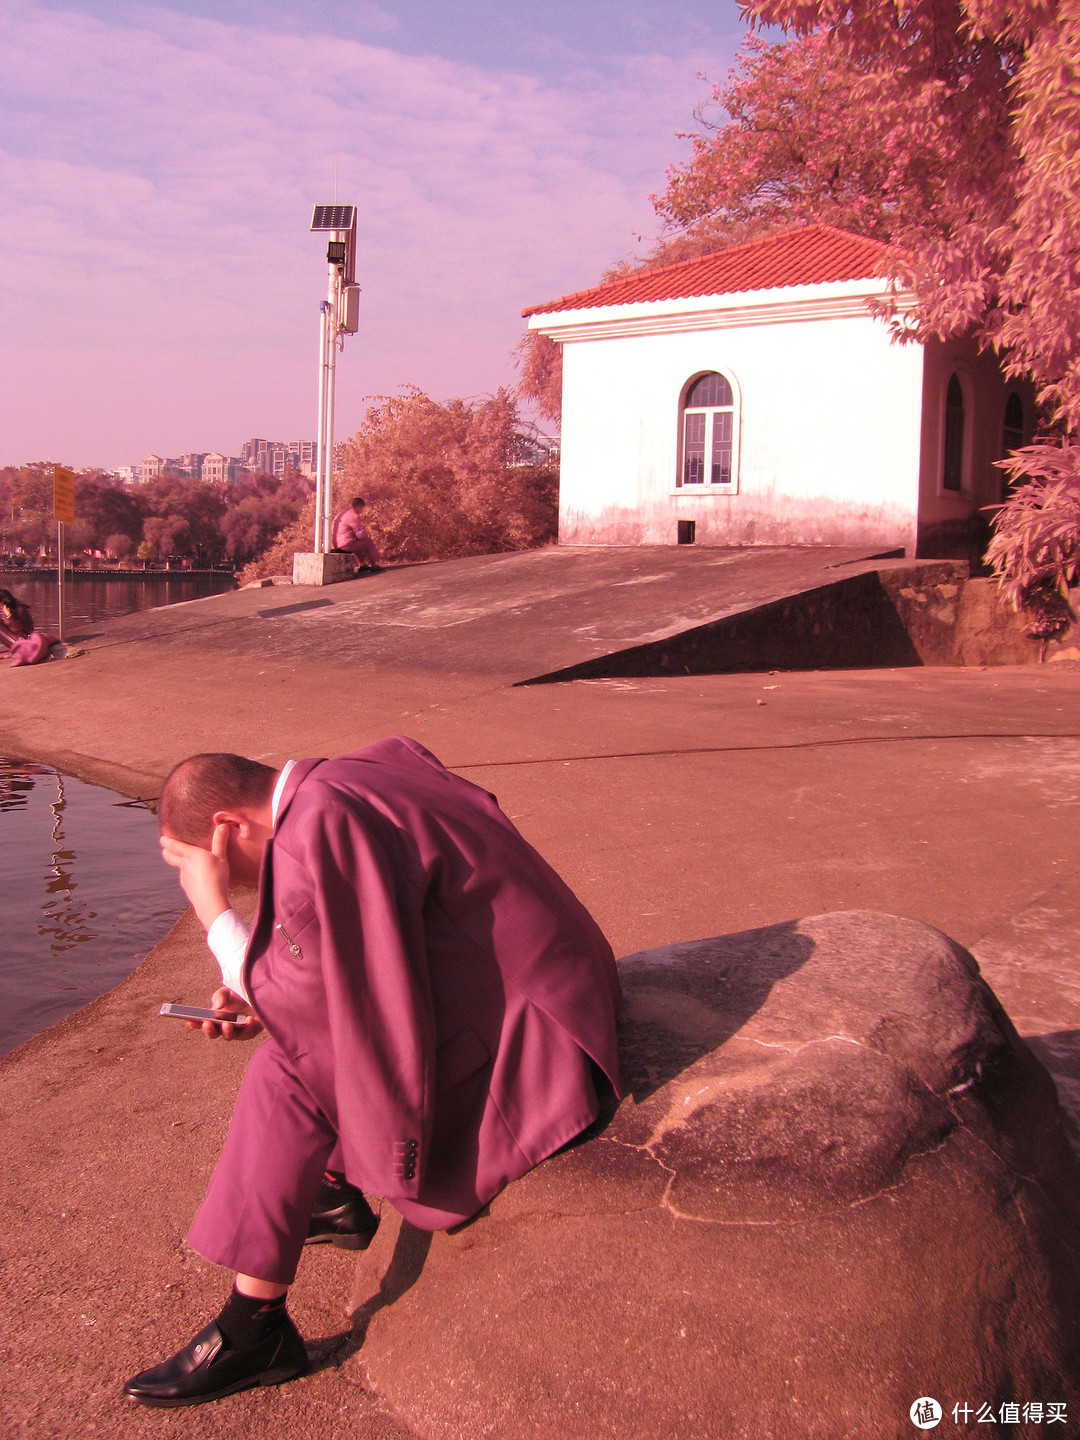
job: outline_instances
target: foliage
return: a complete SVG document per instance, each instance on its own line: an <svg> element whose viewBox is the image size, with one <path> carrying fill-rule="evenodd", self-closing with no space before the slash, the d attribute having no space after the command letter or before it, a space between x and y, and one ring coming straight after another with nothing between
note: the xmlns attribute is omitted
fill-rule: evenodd
<svg viewBox="0 0 1080 1440"><path fill-rule="evenodd" d="M867 68L820 31L774 45L752 34L745 38L737 65L695 114L703 130L690 135L693 155L686 164L669 168L667 190L653 202L668 229L646 264L666 264L747 240L796 223L827 223L885 240L906 224L920 223L940 205L944 165L932 131L923 133L922 143L901 149L895 145L892 131L872 107L852 124L852 110ZM718 107L728 117L719 124L710 118L710 107Z"/></svg>
<svg viewBox="0 0 1080 1440"><path fill-rule="evenodd" d="M561 419L562 379L562 347L549 337L532 330L527 330L515 349L515 362L521 375L517 387L518 396L531 402L539 415L558 424Z"/></svg>
<svg viewBox="0 0 1080 1440"><path fill-rule="evenodd" d="M335 482L335 507L342 508L355 493L364 495L366 524L385 561L415 561L528 548L554 539L557 519L557 468L553 455L519 416L513 395L503 388L490 398L475 402L456 398L441 404L414 387L398 397L377 397L346 447L344 469ZM313 503L261 558L241 574L244 581L291 570L293 551L311 549L314 520Z"/></svg>
<svg viewBox="0 0 1080 1440"><path fill-rule="evenodd" d="M846 7L833 0L751 0L745 11L757 23L782 24L797 37L817 37L840 57L854 76L845 123L869 145L885 145L900 174L918 175L921 157L938 157L927 191L933 203L924 217L905 208L891 225L896 277L916 293L905 332L921 338L971 332L982 342L1000 349L1009 375L1031 374L1053 419L1072 431L1080 421L1080 333L1076 299L1080 282L1080 190L1075 177L1080 126L1080 10L1026 0L1006 6L1002 0L868 0Z"/></svg>
<svg viewBox="0 0 1080 1440"><path fill-rule="evenodd" d="M994 515L992 536L986 558L999 582L1001 593L1017 610L1025 606L1033 615L1032 633L1048 635L1063 627L1069 618L1068 587L1080 581L1080 448L1065 440L1060 446L1040 445L1020 449L1001 464L1012 480L1024 481Z"/></svg>
<svg viewBox="0 0 1080 1440"><path fill-rule="evenodd" d="M167 472L144 486L128 488L103 472L89 469L75 476L76 519L65 528L68 554L97 551L121 560L134 552L144 562L177 555L199 564L246 563L270 543L276 533L296 517L313 489L313 481L291 468L281 476L243 472L230 488ZM56 526L53 517L53 465L40 462L28 466L0 468L0 550L21 547L33 555L55 549Z"/></svg>
<svg viewBox="0 0 1080 1440"><path fill-rule="evenodd" d="M4 467L0 472L0 538L5 548L15 549L20 547L29 553L36 553L55 536L56 528L53 519L53 465L40 462L19 467Z"/></svg>

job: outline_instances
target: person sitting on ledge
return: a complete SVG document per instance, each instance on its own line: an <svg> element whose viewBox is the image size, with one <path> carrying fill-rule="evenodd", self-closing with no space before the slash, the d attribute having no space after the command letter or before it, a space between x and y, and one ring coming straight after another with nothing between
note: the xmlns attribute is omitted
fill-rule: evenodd
<svg viewBox="0 0 1080 1440"><path fill-rule="evenodd" d="M30 609L7 589L0 589L0 642L8 647L10 665L17 666L39 664L48 659L55 638L36 629Z"/></svg>
<svg viewBox="0 0 1080 1440"><path fill-rule="evenodd" d="M359 568L379 569L379 552L363 524L360 512L366 504L362 497L354 496L348 507L338 512L333 519L331 529L332 550L336 552L352 554L356 558Z"/></svg>
<svg viewBox="0 0 1080 1440"><path fill-rule="evenodd" d="M188 1237L195 1251L236 1273L233 1290L218 1316L175 1356L125 1383L129 1400L160 1407L193 1404L299 1376L307 1369L306 1347L286 1311L286 1293L305 1243L328 1240L344 1248L365 1249L379 1223L361 1192L380 1194L416 1227L437 1231L464 1223L506 1186L579 1134L597 1117L603 1075L618 1092L615 1023L620 991L611 948L583 906L484 791L449 771L415 740L394 736L336 759L290 761L279 771L230 753L195 755L170 772L159 803L162 855L176 870L223 973L204 1034L231 1040L268 1032L246 1071L221 1156ZM228 887L259 883L258 909L250 933L228 903Z"/></svg>

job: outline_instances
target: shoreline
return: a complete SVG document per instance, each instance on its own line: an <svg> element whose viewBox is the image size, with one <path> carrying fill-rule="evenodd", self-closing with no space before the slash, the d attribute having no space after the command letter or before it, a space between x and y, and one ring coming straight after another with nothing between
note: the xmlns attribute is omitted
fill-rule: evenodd
<svg viewBox="0 0 1080 1440"><path fill-rule="evenodd" d="M210 568L206 569L131 569L96 568L65 565L64 571L65 579L106 579L110 578L129 579L164 579L203 578L215 576L229 577L236 581L236 572L230 570ZM41 578L57 578L59 568L54 564L49 566L0 567L0 577L23 576Z"/></svg>

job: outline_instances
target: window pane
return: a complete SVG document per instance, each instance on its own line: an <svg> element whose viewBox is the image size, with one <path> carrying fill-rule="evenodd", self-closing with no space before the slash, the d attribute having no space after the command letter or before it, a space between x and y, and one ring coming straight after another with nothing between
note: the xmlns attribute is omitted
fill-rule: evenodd
<svg viewBox="0 0 1080 1440"><path fill-rule="evenodd" d="M1024 416L1022 402L1014 391L1009 397L1005 408L1003 434L1003 458L1023 445Z"/></svg>
<svg viewBox="0 0 1080 1440"><path fill-rule="evenodd" d="M733 404L733 396L730 384L722 375L712 372L698 378L688 390L685 402L685 408L698 407L729 406Z"/></svg>
<svg viewBox="0 0 1080 1440"><path fill-rule="evenodd" d="M713 416L711 483L726 485L731 483L733 418L731 411L717 411Z"/></svg>
<svg viewBox="0 0 1080 1440"><path fill-rule="evenodd" d="M954 491L962 490L963 464L963 449L965 424L963 392L958 378L955 374L950 377L946 399L944 459L943 470L943 488Z"/></svg>
<svg viewBox="0 0 1080 1440"><path fill-rule="evenodd" d="M706 416L702 414L687 414L685 418L684 431L684 461L683 484L701 484L704 480L704 467Z"/></svg>

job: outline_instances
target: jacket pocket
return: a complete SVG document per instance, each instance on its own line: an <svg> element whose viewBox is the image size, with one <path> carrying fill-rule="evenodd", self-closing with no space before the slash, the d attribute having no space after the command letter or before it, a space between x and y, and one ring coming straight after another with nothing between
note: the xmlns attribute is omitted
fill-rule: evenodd
<svg viewBox="0 0 1080 1440"><path fill-rule="evenodd" d="M484 1067L491 1058L489 1049L479 1034L471 1027L467 1026L437 1048L436 1056L436 1092L441 1093L454 1087Z"/></svg>

